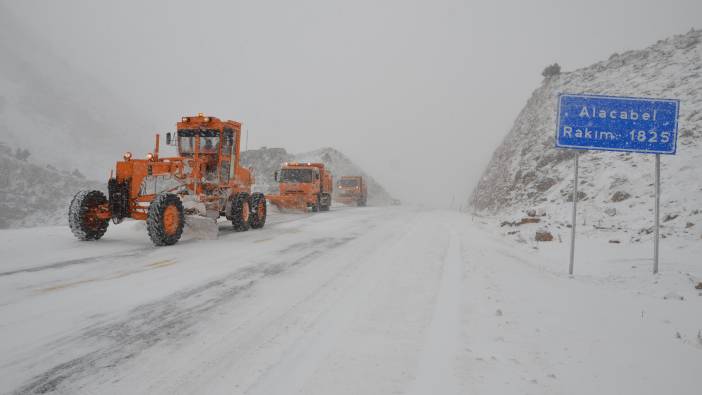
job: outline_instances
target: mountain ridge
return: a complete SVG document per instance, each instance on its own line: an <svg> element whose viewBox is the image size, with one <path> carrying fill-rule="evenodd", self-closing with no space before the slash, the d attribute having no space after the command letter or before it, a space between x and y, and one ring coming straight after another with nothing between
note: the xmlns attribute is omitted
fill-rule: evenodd
<svg viewBox="0 0 702 395"><path fill-rule="evenodd" d="M563 227L569 215L573 177L573 157L576 151L555 148L557 98L561 93L681 99L677 155L663 155L662 160L662 218L668 218L664 226L670 234L697 235L702 216L698 217L702 204L702 195L698 186L702 184L702 172L695 171L702 158L702 31L692 30L687 33L662 40L644 49L614 54L608 59L574 71L554 74L546 77L541 85L534 91L490 161L467 203L468 210L477 213L516 218L529 209L548 213L553 226ZM633 241L649 233L653 203L653 155L600 151L581 151L580 160L579 215L587 219L587 223L596 227L629 232Z"/></svg>

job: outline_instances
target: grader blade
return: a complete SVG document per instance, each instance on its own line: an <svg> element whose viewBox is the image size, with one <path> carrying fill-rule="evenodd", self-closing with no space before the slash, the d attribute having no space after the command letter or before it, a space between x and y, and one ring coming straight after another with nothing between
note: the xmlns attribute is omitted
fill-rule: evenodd
<svg viewBox="0 0 702 395"><path fill-rule="evenodd" d="M197 215L185 215L185 234L197 239L218 239L218 225L216 221L211 218Z"/></svg>

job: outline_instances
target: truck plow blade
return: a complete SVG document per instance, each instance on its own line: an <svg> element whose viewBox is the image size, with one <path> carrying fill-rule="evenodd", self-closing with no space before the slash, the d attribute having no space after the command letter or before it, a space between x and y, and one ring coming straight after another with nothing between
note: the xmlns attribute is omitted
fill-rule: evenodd
<svg viewBox="0 0 702 395"><path fill-rule="evenodd" d="M281 211L291 210L298 211L307 211L307 204L301 196L272 195L265 195L266 200L277 207Z"/></svg>

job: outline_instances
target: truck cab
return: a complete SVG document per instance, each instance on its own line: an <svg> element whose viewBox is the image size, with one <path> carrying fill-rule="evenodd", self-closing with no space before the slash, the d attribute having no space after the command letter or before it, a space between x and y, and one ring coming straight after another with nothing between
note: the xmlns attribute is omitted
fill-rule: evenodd
<svg viewBox="0 0 702 395"><path fill-rule="evenodd" d="M342 176L337 183L337 188L335 196L335 201L345 204L354 204L358 206L365 206L367 202L367 189L366 184L362 176Z"/></svg>
<svg viewBox="0 0 702 395"><path fill-rule="evenodd" d="M280 170L274 175L279 184L279 195L269 197L269 201L283 208L310 208L314 211L328 211L331 205L332 193L332 176L322 163L311 163L287 162L282 165Z"/></svg>

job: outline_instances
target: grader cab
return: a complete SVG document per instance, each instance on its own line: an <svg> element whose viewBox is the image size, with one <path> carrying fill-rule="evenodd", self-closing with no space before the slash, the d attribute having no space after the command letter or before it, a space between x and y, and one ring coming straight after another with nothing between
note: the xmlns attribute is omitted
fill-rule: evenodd
<svg viewBox="0 0 702 395"><path fill-rule="evenodd" d="M156 144L153 152L148 154L145 159L135 159L129 151L125 153L122 160L117 162L115 171L108 181L108 196L99 191L82 191L75 195L69 207L69 225L74 235L81 240L97 240L103 236L111 219L116 224L127 218L146 221L149 236L154 244L159 246L175 244L180 238L186 221L211 223L216 228L216 221L222 215L231 221L236 232L264 226L267 213L265 197L260 193L250 193L254 180L250 170L239 165L241 123L234 121L222 121L217 118L198 114L198 116L184 117L177 124L177 131L166 135L166 144L177 147L178 156L160 158L159 154L160 136L156 134Z"/></svg>

